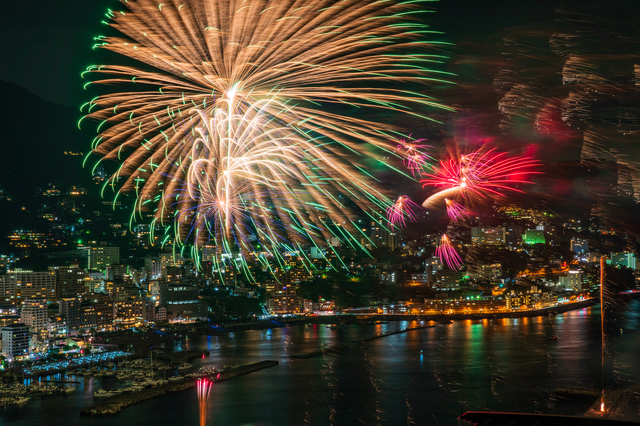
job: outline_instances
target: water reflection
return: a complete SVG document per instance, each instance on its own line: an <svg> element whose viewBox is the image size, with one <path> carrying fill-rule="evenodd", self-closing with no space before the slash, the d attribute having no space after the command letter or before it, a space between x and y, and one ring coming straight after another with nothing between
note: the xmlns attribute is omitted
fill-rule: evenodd
<svg viewBox="0 0 640 426"><path fill-rule="evenodd" d="M595 307L551 317L466 321L393 335L361 344L352 341L421 324L416 322L352 325L343 330L331 330L322 324L238 332L231 335L198 337L176 343L173 348L207 349L212 355L192 361L198 366L221 366L225 364L245 364L271 359L279 361L279 366L216 385L209 400L196 399L191 392L169 394L131 407L118 414L118 422L125 424L155 424L160 426L177 424L224 425L258 424L335 425L359 424L382 425L411 424L452 425L462 409L554 413L581 416L594 401L587 399L564 399L555 395L556 386L598 387L601 379L599 309ZM0 411L1 425L45 424L55 426L81 423L85 426L113 424L113 418L78 418L79 409L93 404L92 390L118 386L114 380L79 377L78 392L68 396L54 396L30 401L25 408ZM615 358L615 379L618 386L640 382L640 301L635 301L619 316ZM290 353L314 350L338 343L349 345L343 350L308 359L291 359Z"/></svg>

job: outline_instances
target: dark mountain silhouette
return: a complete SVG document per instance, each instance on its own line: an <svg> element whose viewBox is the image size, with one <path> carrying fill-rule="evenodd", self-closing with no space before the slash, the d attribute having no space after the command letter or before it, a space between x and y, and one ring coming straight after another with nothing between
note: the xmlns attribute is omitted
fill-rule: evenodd
<svg viewBox="0 0 640 426"><path fill-rule="evenodd" d="M87 153L93 136L88 132L79 130L76 124L81 116L80 110L49 102L29 92L20 86L0 80L0 104L4 107L0 119L0 139L4 160L0 169L0 184L19 202L31 196L37 187L44 187L51 183L62 185L86 185L90 177L90 170L82 168L82 156L65 155L65 152Z"/></svg>

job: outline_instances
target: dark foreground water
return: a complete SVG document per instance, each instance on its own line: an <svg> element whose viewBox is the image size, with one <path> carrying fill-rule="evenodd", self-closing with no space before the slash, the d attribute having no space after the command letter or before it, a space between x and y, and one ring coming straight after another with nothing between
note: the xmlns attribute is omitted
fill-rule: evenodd
<svg viewBox="0 0 640 426"><path fill-rule="evenodd" d="M267 359L279 360L279 366L213 386L207 400L199 400L195 389L168 395L133 406L112 417L79 417L79 409L93 403L92 393L99 388L119 387L120 383L112 379L80 378L76 395L34 398L24 406L0 409L0 424L5 425L170 425L425 425L453 425L461 410L488 410L582 415L593 402L593 398L558 398L554 392L556 386L601 387L601 340L599 306L566 313L555 317L474 321L458 321L448 325L381 338L361 346L350 341L378 333L418 324L407 322L362 326L351 325L348 329L333 331L321 324L269 330L240 332L220 337L204 337L175 342L175 349L209 349L212 356L194 362L199 365L245 364ZM640 381L640 301L633 301L620 313L616 323L615 378L619 386ZM346 350L314 358L290 360L289 353L313 349L339 342L350 344ZM550 336L559 336L559 341L550 340Z"/></svg>

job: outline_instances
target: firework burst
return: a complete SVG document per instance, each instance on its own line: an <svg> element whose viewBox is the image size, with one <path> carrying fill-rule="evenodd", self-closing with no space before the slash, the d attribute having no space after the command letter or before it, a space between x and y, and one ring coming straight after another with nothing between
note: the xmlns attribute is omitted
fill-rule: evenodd
<svg viewBox="0 0 640 426"><path fill-rule="evenodd" d="M420 139L412 142L408 142L404 140L399 140L396 151L401 151L403 156L403 165L410 170L415 178L419 178L422 174L423 169L427 164L429 156L422 150L430 146L420 144L424 139Z"/></svg>
<svg viewBox="0 0 640 426"><path fill-rule="evenodd" d="M507 158L504 153L496 153L494 149L486 150L481 150L440 162L438 166L433 166L433 173L423 173L424 178L420 181L424 186L431 186L444 189L435 193L425 200L422 206L426 209L438 204L440 200L457 197L463 200L480 200L495 196L503 196L506 191L523 192L515 186L521 183L532 183L526 178L535 172L531 170L540 163L529 157L518 156Z"/></svg>
<svg viewBox="0 0 640 426"><path fill-rule="evenodd" d="M449 238L446 234L443 234L436 249L435 253L442 263L446 265L451 269L458 270L462 268L463 264L462 260L455 249Z"/></svg>
<svg viewBox="0 0 640 426"><path fill-rule="evenodd" d="M392 227L400 228L406 226L406 218L414 222L418 220L415 210L420 207L407 196L403 195L398 198L394 204L387 209L387 218Z"/></svg>
<svg viewBox="0 0 640 426"><path fill-rule="evenodd" d="M394 152L387 142L395 130L381 123L341 114L328 106L400 112L430 120L415 110L447 109L423 93L399 88L394 82L404 85L442 83L443 72L430 68L445 58L432 50L446 43L424 39L435 32L419 21L419 2L372 2L361 0L318 0L248 1L190 0L160 3L156 0L128 0L122 12L108 11L109 25L122 33L123 37L98 37L96 47L106 49L137 61L144 66L106 65L88 67L87 74L98 79L92 83L120 86L133 83L135 90L106 93L85 104L89 117L100 121L91 153L121 165L106 183L118 193L133 192L137 195L132 221L152 213L155 222L176 230L176 242L184 248L191 241L193 248L210 237L222 252L254 250L249 241L272 247L271 254L287 244L294 249L299 238L322 244L329 234L357 245L343 225L351 223L347 211L355 207L383 221L375 212L393 203L380 192L366 171L365 163ZM266 136L258 137L250 123L258 123ZM278 141L274 147L265 146L266 141Z"/></svg>
<svg viewBox="0 0 640 426"><path fill-rule="evenodd" d="M460 204L453 200L445 198L445 203L448 217L453 221L457 221L463 218L468 216L468 212L466 208Z"/></svg>

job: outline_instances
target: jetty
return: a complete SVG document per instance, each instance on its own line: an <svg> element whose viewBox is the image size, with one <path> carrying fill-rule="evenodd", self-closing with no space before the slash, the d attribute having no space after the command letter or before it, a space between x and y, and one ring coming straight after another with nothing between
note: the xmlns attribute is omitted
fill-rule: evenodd
<svg viewBox="0 0 640 426"><path fill-rule="evenodd" d="M436 327L436 325L427 325L423 326L411 327L395 331L385 333L377 334L361 339L356 339L352 342L361 343L365 343L372 340L381 338L393 335L407 332L417 330L432 328Z"/></svg>
<svg viewBox="0 0 640 426"><path fill-rule="evenodd" d="M199 379L188 379L178 383L172 383L142 390L134 393L123 394L83 409L80 412L81 415L109 415L116 414L125 408L138 403L164 395L168 393L177 392L185 390L194 387ZM278 361L265 360L257 363L235 367L206 376L206 379L214 383L223 382L267 368L273 367L279 365Z"/></svg>

